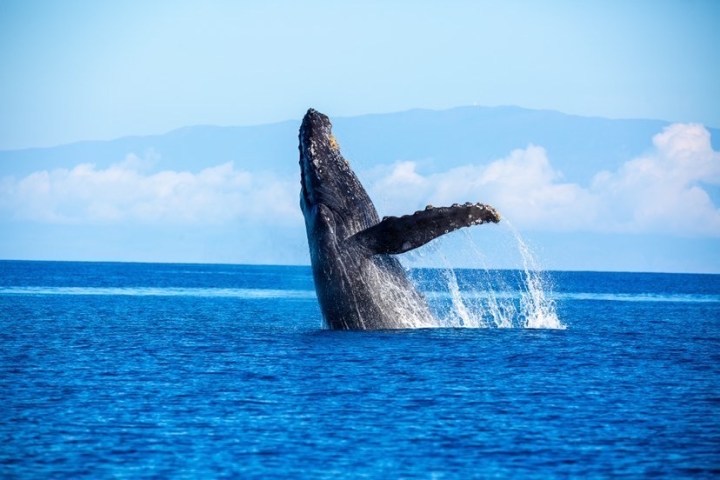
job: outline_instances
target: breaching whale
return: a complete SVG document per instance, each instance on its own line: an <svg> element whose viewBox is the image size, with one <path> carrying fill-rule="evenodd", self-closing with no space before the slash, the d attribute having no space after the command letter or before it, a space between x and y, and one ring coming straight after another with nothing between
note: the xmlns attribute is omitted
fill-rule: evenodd
<svg viewBox="0 0 720 480"><path fill-rule="evenodd" d="M304 215L315 286L325 325L331 329L354 330L432 327L436 323L422 294L417 291L394 255L406 252L458 228L490 222L498 223L500 217L493 207L477 203L435 208L429 206L410 215L380 219L372 201L348 163L341 154L328 117L310 108L303 119L299 133L299 150L301 177L301 209Z"/></svg>

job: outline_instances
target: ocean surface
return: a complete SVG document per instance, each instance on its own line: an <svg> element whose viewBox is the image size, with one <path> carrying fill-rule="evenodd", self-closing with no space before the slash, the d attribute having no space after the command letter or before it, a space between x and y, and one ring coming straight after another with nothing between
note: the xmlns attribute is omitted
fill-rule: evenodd
<svg viewBox="0 0 720 480"><path fill-rule="evenodd" d="M0 261L0 478L571 478L711 478L720 476L720 275L548 272L537 285L522 271L412 271L445 328L341 333L323 329L309 267L34 262Z"/></svg>

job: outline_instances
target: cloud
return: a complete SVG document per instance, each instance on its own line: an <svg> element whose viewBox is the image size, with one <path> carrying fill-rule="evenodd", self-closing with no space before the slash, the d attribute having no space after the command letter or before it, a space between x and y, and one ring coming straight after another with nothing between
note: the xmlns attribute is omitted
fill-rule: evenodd
<svg viewBox="0 0 720 480"><path fill-rule="evenodd" d="M49 223L121 223L203 225L247 220L261 224L299 224L301 218L297 204L297 181L279 178L269 173L253 173L235 169L232 161L196 172L168 170L147 174L148 160L130 154L124 161L100 170L92 164L80 164L70 169L58 169L51 171L38 171L21 178L7 177L0 180L0 213L5 217Z"/></svg>
<svg viewBox="0 0 720 480"><path fill-rule="evenodd" d="M526 228L544 228L550 225L554 228L578 228L577 222L589 208L594 208L595 198L577 185L564 182L560 173L553 169L543 148L531 145L525 149L513 150L509 156L486 165L468 165L424 177L418 173L414 162L404 162L396 165L390 174L378 181L372 188L382 200L382 207L386 207L394 214L407 213L407 209L416 209L428 204L439 206L470 201L480 201L496 206L505 217Z"/></svg>
<svg viewBox="0 0 720 480"><path fill-rule="evenodd" d="M703 187L707 185L720 185L720 152L712 150L709 132L699 124L673 124L653 137L653 149L644 156L630 160L617 170L598 172L588 186L564 181L562 174L552 166L545 149L534 145L512 151L508 156L485 165L469 165L426 176L419 173L414 162L400 162L372 185L384 213L401 214L428 204L443 205L468 201L481 201L495 205L504 216L520 227L528 229L625 233L664 233L685 235L720 236L720 211Z"/></svg>
<svg viewBox="0 0 720 480"><path fill-rule="evenodd" d="M720 185L720 153L712 150L709 133L702 125L688 124L674 124L653 137L654 150L646 155L628 162L615 172L601 172L596 175L591 186L591 191L605 200L615 208L614 224L617 230L635 232L665 232L720 236L720 211L705 190L703 185Z"/></svg>
<svg viewBox="0 0 720 480"><path fill-rule="evenodd" d="M412 161L376 167L368 188L382 215L407 213L426 206L481 201L495 206L504 217L520 228L539 231L567 231L615 233L659 233L690 236L720 237L720 210L706 190L708 186L720 186L720 152L712 150L709 133L702 125L674 123L652 138L652 147L646 154L628 161L617 170L598 172L587 185L566 181L560 171L554 167L544 148L534 145L512 151L505 157L483 165L467 165L424 176ZM125 160L107 168L84 164L48 171L38 171L20 178L6 177L0 179L0 218L60 224L220 225L235 221L260 226L287 226L302 228L302 218L298 206L298 180L271 173L239 170L230 162L197 171L151 171L154 158L128 155Z"/></svg>

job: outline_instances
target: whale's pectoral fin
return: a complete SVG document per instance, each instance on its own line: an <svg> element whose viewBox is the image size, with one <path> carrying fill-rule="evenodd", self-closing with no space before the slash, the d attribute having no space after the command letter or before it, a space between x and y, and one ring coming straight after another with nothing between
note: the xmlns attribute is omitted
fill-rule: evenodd
<svg viewBox="0 0 720 480"><path fill-rule="evenodd" d="M367 248L374 254L396 254L403 253L423 245L440 236L460 228L490 222L496 223L500 221L500 217L494 208L486 205L467 203L463 205L456 204L450 207L442 207L434 208L430 205L423 211L418 211L413 214L400 217L386 217L381 222L350 237L349 241L355 241Z"/></svg>

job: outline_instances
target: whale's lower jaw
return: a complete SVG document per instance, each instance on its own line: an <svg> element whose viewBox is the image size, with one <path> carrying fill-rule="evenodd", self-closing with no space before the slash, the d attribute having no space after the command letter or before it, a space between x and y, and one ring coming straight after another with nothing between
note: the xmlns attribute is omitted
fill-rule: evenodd
<svg viewBox="0 0 720 480"><path fill-rule="evenodd" d="M427 208L409 215L379 219L372 201L345 159L341 155L331 131L331 125L327 117L311 109L305 116L300 130L301 206L305 219L315 286L325 325L330 329L349 330L416 328L438 326L424 298L415 288L397 259L391 255L407 252L451 231L464 227L500 221L500 216L493 207L477 203L455 204L450 207Z"/></svg>

